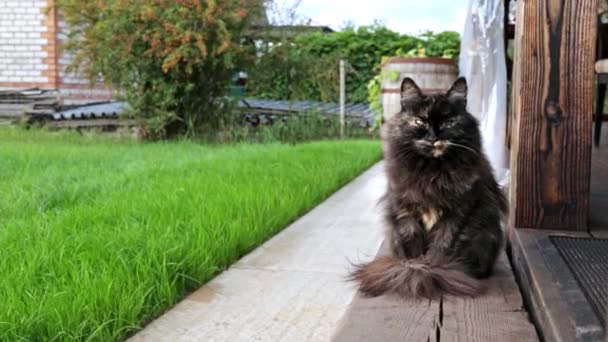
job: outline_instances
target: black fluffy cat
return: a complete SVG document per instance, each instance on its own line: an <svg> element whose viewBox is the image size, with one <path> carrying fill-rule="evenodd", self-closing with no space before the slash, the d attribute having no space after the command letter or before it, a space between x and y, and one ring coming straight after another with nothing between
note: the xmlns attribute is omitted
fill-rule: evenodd
<svg viewBox="0 0 608 342"><path fill-rule="evenodd" d="M476 119L466 111L467 84L465 78L459 78L446 94L425 96L411 78L406 78L401 85L401 111L384 124L385 161L389 188L384 198L388 235L392 256L381 257L369 263L356 266L351 278L359 282L361 292L373 297L388 292L395 292L405 296L436 298L443 293L472 296L482 293L483 288L478 279L489 277L503 244L501 221L507 212L507 203L493 176L492 169L482 150L480 133Z"/></svg>

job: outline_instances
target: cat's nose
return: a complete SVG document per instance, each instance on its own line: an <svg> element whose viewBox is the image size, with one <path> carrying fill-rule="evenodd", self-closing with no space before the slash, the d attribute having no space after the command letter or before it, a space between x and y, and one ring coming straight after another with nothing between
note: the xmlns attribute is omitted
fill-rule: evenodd
<svg viewBox="0 0 608 342"><path fill-rule="evenodd" d="M433 143L438 140L437 137L437 135L435 131L432 127L430 127L427 133L427 137L429 142Z"/></svg>

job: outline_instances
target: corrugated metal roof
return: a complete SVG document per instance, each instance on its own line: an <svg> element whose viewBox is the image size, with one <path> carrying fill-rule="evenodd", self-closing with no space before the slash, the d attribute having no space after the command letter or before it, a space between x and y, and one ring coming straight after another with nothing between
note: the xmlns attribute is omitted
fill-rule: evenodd
<svg viewBox="0 0 608 342"><path fill-rule="evenodd" d="M239 103L239 107L245 107L261 109L288 111L300 112L305 111L316 111L323 114L339 115L340 111L339 103L307 101L291 101L273 100L245 99ZM346 116L351 117L360 118L361 120L371 124L375 119L375 114L368 104L364 103L350 103L345 105L345 112Z"/></svg>
<svg viewBox="0 0 608 342"><path fill-rule="evenodd" d="M339 115L340 108L338 103L329 103L310 101L293 101L273 100L251 99L239 100L239 107L244 108L249 108L296 112L316 111L322 114L331 115ZM128 108L127 102L112 102L82 106L55 113L52 116L54 120L86 119L93 118L108 118L117 117ZM374 122L375 115L367 103L350 103L345 106L346 115L350 118L355 118L363 122L370 124Z"/></svg>
<svg viewBox="0 0 608 342"><path fill-rule="evenodd" d="M107 118L118 117L128 106L126 102L113 102L109 103L105 103L82 106L58 112L53 114L53 120L87 119L90 118Z"/></svg>

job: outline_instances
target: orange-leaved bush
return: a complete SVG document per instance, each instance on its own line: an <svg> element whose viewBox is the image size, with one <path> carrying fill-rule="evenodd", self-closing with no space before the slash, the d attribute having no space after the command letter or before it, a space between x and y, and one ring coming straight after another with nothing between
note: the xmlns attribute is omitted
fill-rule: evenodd
<svg viewBox="0 0 608 342"><path fill-rule="evenodd" d="M226 115L221 110L222 100L231 77L247 55L241 41L241 34L251 20L259 16L263 9L262 0L93 0L89 1L73 0L56 0L56 6L68 25L67 40L63 48L73 57L69 69L88 76L92 82L100 78L106 83L125 97L130 105L132 115L140 120L146 132L153 137L177 134L195 134L206 129L214 129L222 125Z"/></svg>

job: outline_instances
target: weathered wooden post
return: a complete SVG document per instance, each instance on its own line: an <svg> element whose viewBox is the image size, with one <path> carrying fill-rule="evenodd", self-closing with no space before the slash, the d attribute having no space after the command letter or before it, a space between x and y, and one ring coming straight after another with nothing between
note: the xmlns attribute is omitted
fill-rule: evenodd
<svg viewBox="0 0 608 342"><path fill-rule="evenodd" d="M588 217L591 150L591 134L597 13L597 0L522 0L517 2L518 8L515 41L512 108L513 122L511 141L511 152L510 225L519 228L586 230Z"/></svg>

